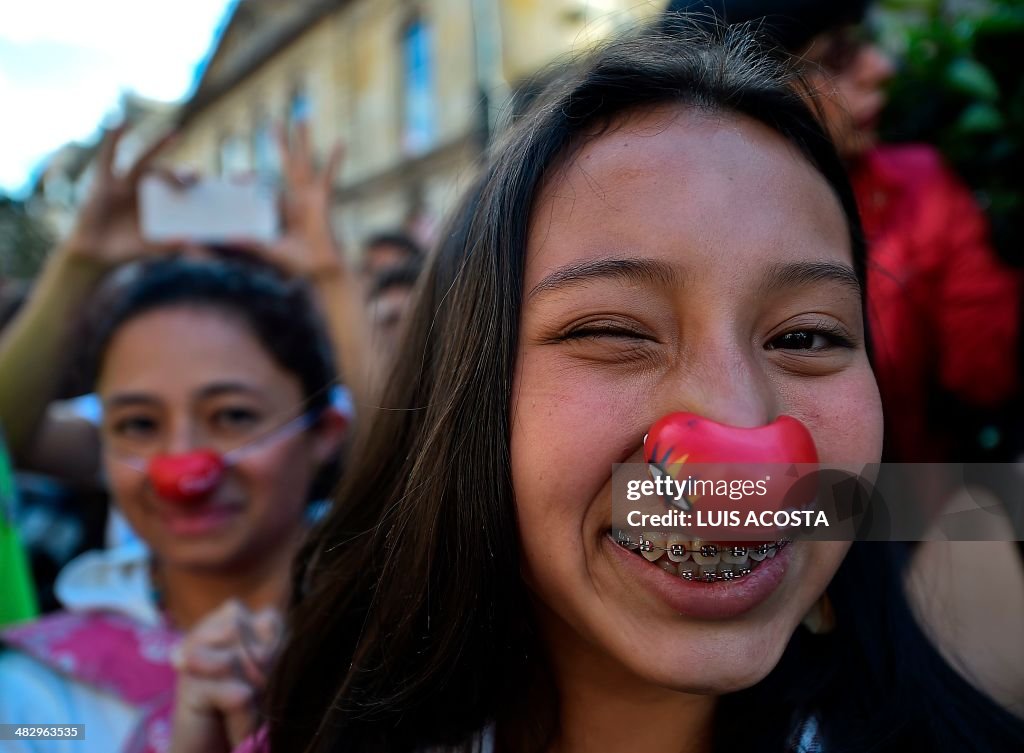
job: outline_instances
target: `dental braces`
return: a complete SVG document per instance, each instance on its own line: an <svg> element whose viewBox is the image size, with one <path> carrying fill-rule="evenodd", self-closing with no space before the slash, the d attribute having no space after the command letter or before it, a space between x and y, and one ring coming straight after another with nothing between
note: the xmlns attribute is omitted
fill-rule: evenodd
<svg viewBox="0 0 1024 753"><path fill-rule="evenodd" d="M697 549L689 549L678 543L660 547L641 535L638 541L634 541L627 535L623 535L620 531L616 538L617 543L626 548L638 550L642 552L660 551L669 553L674 556L682 556L688 553L709 557L725 552L737 557L746 557L751 550L760 555L765 555L772 549L781 551L784 547L790 543L790 539L783 539L773 543L760 544L755 547L737 546L721 548L714 544L706 544Z"/></svg>
<svg viewBox="0 0 1024 753"><path fill-rule="evenodd" d="M638 541L633 541L630 537L619 532L616 537L617 543L625 548L642 552L660 551L676 556L682 556L687 553L710 557L724 551L738 557L746 557L751 550L760 555L765 555L772 550L781 551L790 543L790 539L783 539L777 542L761 544L752 548L737 546L721 548L713 544L702 545L699 549L689 549L680 544L672 544L664 547L655 544L641 535ZM750 574L753 568L746 566L702 574L689 570L682 571L679 575L683 580L708 582L729 581ZM698 562L691 563L700 567Z"/></svg>
<svg viewBox="0 0 1024 753"><path fill-rule="evenodd" d="M690 570L682 571L679 576L682 580L707 582L730 581L749 574L753 569L749 567L742 567L734 570L727 570L720 572L700 574Z"/></svg>

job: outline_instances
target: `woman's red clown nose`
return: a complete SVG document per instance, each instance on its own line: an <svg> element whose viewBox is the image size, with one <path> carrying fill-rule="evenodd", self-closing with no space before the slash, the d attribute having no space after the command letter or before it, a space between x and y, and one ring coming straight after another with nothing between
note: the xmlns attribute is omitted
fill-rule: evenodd
<svg viewBox="0 0 1024 753"><path fill-rule="evenodd" d="M663 468L681 463L818 463L818 454L811 434L801 422L791 416L781 416L767 425L749 428L730 426L688 412L678 412L667 415L654 424L645 438L644 451L646 462L659 465Z"/></svg>
<svg viewBox="0 0 1024 753"><path fill-rule="evenodd" d="M802 481L818 469L818 453L810 431L798 419L783 415L767 425L746 428L726 425L691 413L679 412L664 417L652 426L644 442L644 456L650 474L657 483L662 478L674 485L675 493L662 496L666 503L687 512L700 508L697 526L715 526L713 511L747 520L751 512L760 514L789 508L802 509L815 501L815 487ZM738 533L763 534L760 530L739 529L731 531L700 527L690 532L700 538L724 538Z"/></svg>
<svg viewBox="0 0 1024 753"><path fill-rule="evenodd" d="M151 484L159 496L167 500L183 504L201 501L207 497L217 488L224 474L225 462L220 454L211 450L197 450L192 452L169 455L160 455L153 458L147 466L147 475Z"/></svg>

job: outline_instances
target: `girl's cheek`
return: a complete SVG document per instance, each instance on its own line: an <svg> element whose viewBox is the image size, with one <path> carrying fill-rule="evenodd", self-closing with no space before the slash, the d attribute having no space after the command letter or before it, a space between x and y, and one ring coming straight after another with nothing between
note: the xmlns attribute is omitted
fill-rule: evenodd
<svg viewBox="0 0 1024 753"><path fill-rule="evenodd" d="M882 434L883 426L881 404L873 377L832 393L828 409L821 412L822 429L814 434L823 438L818 451L823 461L844 464L848 462L859 463L874 463L880 460L882 449Z"/></svg>
<svg viewBox="0 0 1024 753"><path fill-rule="evenodd" d="M621 431L624 414L620 393L592 380L574 378L563 371L560 375L538 362L530 363L528 358L519 376L512 431L513 472L517 490L529 491L528 497L560 498L566 502L592 499L605 482L617 457L617 447L622 444Z"/></svg>
<svg viewBox="0 0 1024 753"><path fill-rule="evenodd" d="M104 469L108 489L112 502L116 504L121 512L136 530L147 527L144 507L147 487L146 477L144 473L133 468L115 458L104 457Z"/></svg>
<svg viewBox="0 0 1024 753"><path fill-rule="evenodd" d="M300 517L306 501L306 492L313 476L309 454L306 450L306 444L300 437L249 455L233 466L232 473L242 487L250 513L258 518L278 522Z"/></svg>

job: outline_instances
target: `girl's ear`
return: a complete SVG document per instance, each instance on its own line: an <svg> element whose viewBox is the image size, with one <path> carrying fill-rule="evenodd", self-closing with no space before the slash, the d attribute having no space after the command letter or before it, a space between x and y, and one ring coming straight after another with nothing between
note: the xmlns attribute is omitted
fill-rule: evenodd
<svg viewBox="0 0 1024 753"><path fill-rule="evenodd" d="M348 433L349 419L347 415L334 406L328 406L321 413L311 432L313 444L313 457L317 465L321 465L335 457Z"/></svg>

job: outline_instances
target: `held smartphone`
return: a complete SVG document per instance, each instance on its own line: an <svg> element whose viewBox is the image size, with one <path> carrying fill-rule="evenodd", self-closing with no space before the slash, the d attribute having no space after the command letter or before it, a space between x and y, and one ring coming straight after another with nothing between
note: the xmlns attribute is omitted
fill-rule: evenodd
<svg viewBox="0 0 1024 753"><path fill-rule="evenodd" d="M139 184L139 206L141 230L144 237L155 242L186 241L209 244L245 241L269 244L278 239L280 230L276 190L254 179L242 181L237 180L203 179L184 187L175 186L157 176L146 176Z"/></svg>

